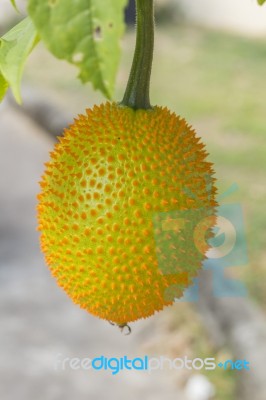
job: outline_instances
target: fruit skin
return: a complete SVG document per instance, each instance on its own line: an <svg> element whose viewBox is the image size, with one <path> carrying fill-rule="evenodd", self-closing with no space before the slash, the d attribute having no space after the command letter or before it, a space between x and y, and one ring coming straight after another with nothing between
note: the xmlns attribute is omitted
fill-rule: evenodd
<svg viewBox="0 0 266 400"><path fill-rule="evenodd" d="M175 297L181 297L185 288L192 283L191 279L196 276L205 256L195 250L191 228L186 228L180 232L160 229L158 222L163 213L169 217L176 210L190 210L195 223L215 213L216 201L212 164L206 161L207 154L202 144L186 121L167 109L156 106L151 110L136 110L108 102L87 110L85 115L79 115L56 144L41 180L37 206L41 248L51 272L57 282L75 302L95 316L120 324L147 317L173 303ZM159 261L165 258L163 247L168 249L171 261L164 270ZM174 296L167 294L167 288L174 288Z"/></svg>

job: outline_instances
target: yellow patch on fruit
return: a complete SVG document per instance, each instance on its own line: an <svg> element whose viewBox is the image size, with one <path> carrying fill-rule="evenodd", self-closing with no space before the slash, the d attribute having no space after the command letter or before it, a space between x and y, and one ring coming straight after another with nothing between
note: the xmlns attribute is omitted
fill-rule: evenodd
<svg viewBox="0 0 266 400"><path fill-rule="evenodd" d="M135 110L108 102L85 111L86 115L79 115L56 144L41 181L41 192L38 196L38 217L41 247L48 265L57 282L75 302L92 314L120 325L149 316L169 305L189 286L201 267L208 244L201 243L201 252L195 247L191 225L179 224L173 213L177 210L192 211L194 224L210 217L216 206L212 164L206 161L207 154L202 143L185 121L167 109L155 106L152 110Z"/></svg>

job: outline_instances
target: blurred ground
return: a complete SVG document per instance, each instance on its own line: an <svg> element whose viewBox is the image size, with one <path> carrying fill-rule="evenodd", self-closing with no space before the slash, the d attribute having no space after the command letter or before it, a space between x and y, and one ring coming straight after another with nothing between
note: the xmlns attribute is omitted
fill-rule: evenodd
<svg viewBox="0 0 266 400"><path fill-rule="evenodd" d="M132 336L122 336L119 330L90 316L73 304L56 285L43 263L38 244L38 236L35 230L35 196L38 190L38 181L53 144L46 133L26 116L5 104L0 107L0 305L1 318L0 339L1 354L0 363L0 400L16 400L91 399L118 397L154 399L185 399L183 390L189 376L164 372L145 376L142 372L115 376L105 373L98 374L85 371L54 371L54 361L59 352L65 357L91 357L99 355L142 355L148 352L178 357L186 353L196 356L210 356L231 357L231 351L227 346L217 349L207 337L196 312L189 304L178 304L153 318L133 324ZM235 268L234 274L245 281L252 297L265 311L265 259L265 193L265 158L266 154L265 131L265 112L266 90L264 76L266 64L266 41L245 39L232 35L184 26L167 28L157 31L155 59L152 81L152 98L154 104L166 105L189 120L206 143L217 172L219 192L223 192L235 181L240 188L224 202L241 202L244 209L249 253L249 266ZM27 66L24 84L38 92L41 99L56 105L71 116L83 112L85 108L104 100L100 95L92 91L88 85L83 87L75 78L75 69L53 58L42 46L38 46ZM216 388L215 400L234 400L235 378L232 374L218 371L207 376ZM129 31L123 44L123 58L118 78L116 98L120 100L128 74L134 43L134 35Z"/></svg>

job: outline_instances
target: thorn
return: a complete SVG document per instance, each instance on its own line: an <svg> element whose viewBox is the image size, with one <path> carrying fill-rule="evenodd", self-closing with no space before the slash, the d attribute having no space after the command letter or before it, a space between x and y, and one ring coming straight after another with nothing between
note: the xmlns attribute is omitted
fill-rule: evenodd
<svg viewBox="0 0 266 400"><path fill-rule="evenodd" d="M120 328L121 333L123 333L123 332L126 327L127 331L123 334L125 335L127 335L131 334L131 330L132 331L130 326L126 323L121 324L117 324L111 321L107 321L113 326L116 326Z"/></svg>

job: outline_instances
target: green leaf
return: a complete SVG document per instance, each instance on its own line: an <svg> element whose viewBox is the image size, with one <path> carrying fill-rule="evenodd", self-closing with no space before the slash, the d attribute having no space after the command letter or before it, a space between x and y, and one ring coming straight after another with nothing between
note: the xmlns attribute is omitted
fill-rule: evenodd
<svg viewBox="0 0 266 400"><path fill-rule="evenodd" d="M263 5L264 4L266 0L257 0L259 5Z"/></svg>
<svg viewBox="0 0 266 400"><path fill-rule="evenodd" d="M11 3L15 10L18 11L18 10L15 0L10 0Z"/></svg>
<svg viewBox="0 0 266 400"><path fill-rule="evenodd" d="M119 41L124 31L123 14L124 7L128 1L124 0L50 0L29 0L29 14L34 22L42 40L44 41L48 48L57 58L66 60L79 68L79 77L83 83L90 81L93 85L95 89L99 89L106 97L111 98L114 90L114 86L120 53Z"/></svg>
<svg viewBox="0 0 266 400"><path fill-rule="evenodd" d="M5 81L8 83L12 90L15 98L18 103L21 103L20 88L20 83L22 76L24 66L27 58L31 51L38 41L36 30L30 18L26 18L15 26L0 39L0 71Z"/></svg>
<svg viewBox="0 0 266 400"><path fill-rule="evenodd" d="M2 101L5 95L9 85L8 84L7 82L1 73L0 74L0 102Z"/></svg>

